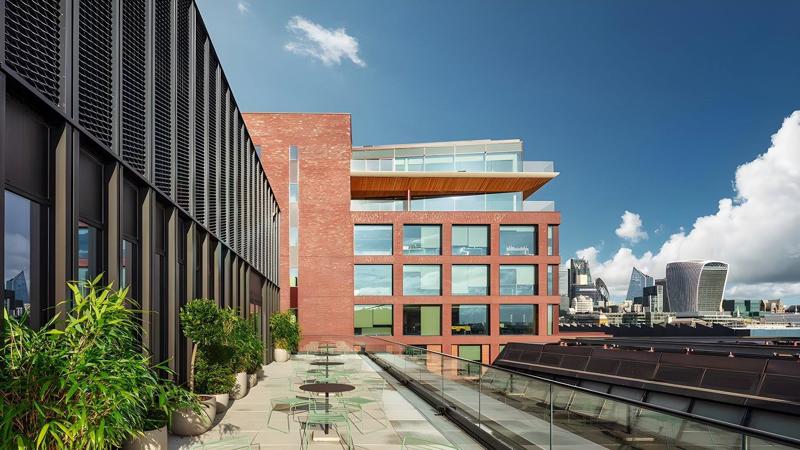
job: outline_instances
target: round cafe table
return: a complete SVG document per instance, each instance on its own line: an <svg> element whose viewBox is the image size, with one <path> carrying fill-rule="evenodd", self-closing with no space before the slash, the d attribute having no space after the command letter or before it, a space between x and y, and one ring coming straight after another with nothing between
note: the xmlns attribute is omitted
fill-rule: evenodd
<svg viewBox="0 0 800 450"><path fill-rule="evenodd" d="M345 363L338 361L315 361L310 363L312 364L310 365L321 366L325 366L325 376L328 377L329 375L329 366L338 365L342 365Z"/></svg>
<svg viewBox="0 0 800 450"><path fill-rule="evenodd" d="M325 393L325 409L328 410L329 404L329 395L332 393L338 393L351 391L355 389L355 386L347 384L335 383L318 383L314 384L305 384L300 386L299 389L306 392L317 393ZM327 436L329 432L329 424L324 424L324 434Z"/></svg>

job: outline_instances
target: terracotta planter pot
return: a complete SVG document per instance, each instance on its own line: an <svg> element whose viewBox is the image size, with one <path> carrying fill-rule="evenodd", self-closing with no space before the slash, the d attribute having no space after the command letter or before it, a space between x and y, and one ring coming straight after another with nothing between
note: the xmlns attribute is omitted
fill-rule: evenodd
<svg viewBox="0 0 800 450"><path fill-rule="evenodd" d="M168 447L168 434L167 427L165 426L156 430L145 431L143 435L130 439L123 444L123 450L166 450Z"/></svg>
<svg viewBox="0 0 800 450"><path fill-rule="evenodd" d="M174 434L181 436L196 436L202 434L211 428L216 414L216 398L212 396L201 396L202 406L202 410L199 414L190 409L181 409L173 412L172 417L170 431Z"/></svg>
<svg viewBox="0 0 800 450"><path fill-rule="evenodd" d="M240 399L246 396L249 390L248 385L248 374L245 372L241 372L236 374L236 383L231 393L231 397L236 400Z"/></svg>
<svg viewBox="0 0 800 450"><path fill-rule="evenodd" d="M228 409L230 401L230 396L229 392L224 394L207 394L210 396L215 398L216 402L216 412L219 413L226 411Z"/></svg>
<svg viewBox="0 0 800 450"><path fill-rule="evenodd" d="M284 349L276 348L274 350L274 358L275 362L283 363L289 360L290 355L288 351Z"/></svg>
<svg viewBox="0 0 800 450"><path fill-rule="evenodd" d="M249 373L247 374L248 378L248 387L251 388L257 385L258 381L258 378L257 373Z"/></svg>

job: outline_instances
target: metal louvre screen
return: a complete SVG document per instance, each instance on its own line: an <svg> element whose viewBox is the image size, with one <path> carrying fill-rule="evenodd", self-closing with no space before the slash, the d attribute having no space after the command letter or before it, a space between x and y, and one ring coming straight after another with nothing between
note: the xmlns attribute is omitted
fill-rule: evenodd
<svg viewBox="0 0 800 450"><path fill-rule="evenodd" d="M122 92L121 113L121 139L122 157L129 164L141 175L147 177L146 140L146 110L145 87L146 32L146 0L125 0L122 4L123 9L122 20L122 60L121 83Z"/></svg>
<svg viewBox="0 0 800 450"><path fill-rule="evenodd" d="M236 216L236 226L234 233L235 248L237 253L243 256L242 247L242 237L244 233L244 228L243 217L244 209L242 205L242 182L244 177L243 164L244 163L242 143L242 128L240 124L238 109L234 114L235 139L236 151L234 155L236 167L236 173L234 189L234 196L235 200L233 203L235 209L231 212Z"/></svg>
<svg viewBox="0 0 800 450"><path fill-rule="evenodd" d="M172 172L172 146L171 142L172 130L171 107L171 43L172 39L171 26L171 2L167 0L156 0L155 5L154 44L154 61L153 65L154 75L154 183L158 189L171 196Z"/></svg>
<svg viewBox="0 0 800 450"><path fill-rule="evenodd" d="M190 177L191 163L190 152L189 107L190 61L190 54L189 13L191 5L191 0L179 0L177 4L176 23L176 148L176 202L183 209L189 211L190 207Z"/></svg>
<svg viewBox="0 0 800 450"><path fill-rule="evenodd" d="M55 104L60 104L61 82L60 36L61 24L61 0L5 0L5 56L7 65L27 81L49 100Z"/></svg>
<svg viewBox="0 0 800 450"><path fill-rule="evenodd" d="M236 216L235 193L235 173L236 151L236 139L237 129L236 131L234 103L229 90L228 92L228 131L227 164L227 182L225 186L227 194L227 211L223 214L227 216L227 244L231 249L235 249L235 224Z"/></svg>
<svg viewBox="0 0 800 450"><path fill-rule="evenodd" d="M229 111L230 99L226 84L222 83L221 93L224 93L224 100L220 97L220 117L221 125L220 129L221 137L219 151L220 151L219 162L219 175L220 179L217 193L219 200L218 219L219 217L219 236L222 241L227 244L228 234L228 221L227 223L228 213L227 207L228 199L228 157L230 128Z"/></svg>
<svg viewBox="0 0 800 450"><path fill-rule="evenodd" d="M100 141L109 146L112 142L113 82L112 24L113 20L112 2L108 0L81 0L79 8L79 79L78 92L79 122Z"/></svg>
<svg viewBox="0 0 800 450"><path fill-rule="evenodd" d="M205 61L206 57L206 33L201 27L198 17L195 35L195 99L194 118L195 122L194 133L194 146L195 152L193 181L195 192L195 218L203 224L207 224L206 215L206 179L205 175L206 165L206 134L205 127L206 107L205 86L207 65Z"/></svg>
<svg viewBox="0 0 800 450"><path fill-rule="evenodd" d="M218 211L217 207L219 195L219 191L217 183L217 174L218 170L217 161L217 156L219 129L219 110L220 100L217 88L217 63L213 55L209 55L208 100L209 98L208 117L208 162L209 166L208 177L208 223L210 231L217 235L219 234L218 221Z"/></svg>

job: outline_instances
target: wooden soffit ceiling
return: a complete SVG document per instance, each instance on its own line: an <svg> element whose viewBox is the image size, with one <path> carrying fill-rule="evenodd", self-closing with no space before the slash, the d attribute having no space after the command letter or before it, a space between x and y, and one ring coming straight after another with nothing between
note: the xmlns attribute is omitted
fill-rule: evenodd
<svg viewBox="0 0 800 450"><path fill-rule="evenodd" d="M351 172L351 198L356 199L385 198L403 198L410 191L412 196L418 197L511 192L522 192L525 199L559 174L556 172L493 172L489 173L435 172Z"/></svg>

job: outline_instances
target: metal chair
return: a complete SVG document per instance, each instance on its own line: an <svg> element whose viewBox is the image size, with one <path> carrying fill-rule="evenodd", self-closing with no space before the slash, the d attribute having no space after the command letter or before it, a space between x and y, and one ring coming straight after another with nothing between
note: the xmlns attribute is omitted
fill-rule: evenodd
<svg viewBox="0 0 800 450"><path fill-rule="evenodd" d="M309 441L308 430L309 425L315 425L333 427L339 435L340 439L343 439L349 450L354 449L353 439L348 416L348 412L346 408L334 406L333 403L328 403L319 401L312 401L307 417L300 429L301 437L301 449L307 449ZM344 439L340 431L340 425L344 425L347 431L347 439Z"/></svg>

